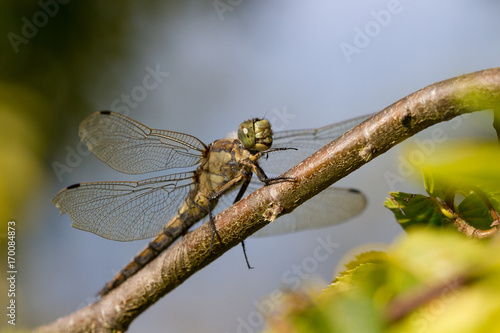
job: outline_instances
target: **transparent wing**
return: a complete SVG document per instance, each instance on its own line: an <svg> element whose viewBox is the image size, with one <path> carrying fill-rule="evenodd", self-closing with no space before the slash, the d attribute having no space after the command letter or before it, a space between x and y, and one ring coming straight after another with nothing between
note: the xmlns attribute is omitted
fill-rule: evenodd
<svg viewBox="0 0 500 333"><path fill-rule="evenodd" d="M314 153L325 145L343 134L347 131L370 117L372 115L366 115L360 117L327 126L317 129L281 131L273 134L273 148L297 148L297 151L292 150L279 151L268 155L268 158L263 157L259 159L259 163L267 175L279 175L281 174Z"/></svg>
<svg viewBox="0 0 500 333"><path fill-rule="evenodd" d="M128 241L153 237L158 234L174 215L193 186L193 172L187 172L152 178L137 182L127 181L99 182L80 183L61 190L52 201L62 214L67 213L73 222L72 227L91 232L108 239L120 241Z"/></svg>
<svg viewBox="0 0 500 333"><path fill-rule="evenodd" d="M186 134L171 131L151 129L123 115L109 111L101 111L91 115L82 122L79 129L79 134L82 141L86 142L89 149L93 154L114 169L127 174L137 174L158 171L172 168L192 166L199 162L206 147L201 141L194 137Z"/></svg>
<svg viewBox="0 0 500 333"><path fill-rule="evenodd" d="M297 208L291 213L280 217L275 221L269 224L252 235L251 237L263 237L289 233L303 230L321 228L338 224L347 220L361 213L364 209L366 205L366 198L361 192L352 189L329 187L318 195L312 198Z"/></svg>

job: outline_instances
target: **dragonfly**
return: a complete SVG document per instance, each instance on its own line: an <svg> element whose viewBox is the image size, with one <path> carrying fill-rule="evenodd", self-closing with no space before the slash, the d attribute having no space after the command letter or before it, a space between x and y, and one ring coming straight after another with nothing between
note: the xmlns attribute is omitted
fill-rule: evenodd
<svg viewBox="0 0 500 333"><path fill-rule="evenodd" d="M364 116L317 129L305 130L290 130L273 133L269 120L256 118L241 123L236 133L207 145L195 137L184 133L166 130L152 129L128 117L112 111L99 111L88 116L80 125L79 132L81 139L95 156L117 171L128 174L142 174L171 169L197 166L195 170L168 174L139 181L109 181L78 183L62 189L52 201L62 214L68 213L74 227L114 241L130 241L155 237L151 242L97 294L103 297L151 261L183 235L195 224L209 215L211 223L216 214L242 198L246 192L276 182L293 180L277 177L268 177L266 173L279 175L348 130L369 117ZM330 187L296 209L290 214L284 215L252 235L258 237L288 233L300 230L324 227L340 223L361 213L366 205L366 198L360 191L348 188ZM274 152L280 152L279 158L274 158Z"/></svg>

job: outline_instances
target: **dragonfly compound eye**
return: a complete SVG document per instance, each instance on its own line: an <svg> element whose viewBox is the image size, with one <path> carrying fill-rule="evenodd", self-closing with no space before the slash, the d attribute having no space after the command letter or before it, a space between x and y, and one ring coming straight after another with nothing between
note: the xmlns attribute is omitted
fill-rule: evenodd
<svg viewBox="0 0 500 333"><path fill-rule="evenodd" d="M255 144L255 133L253 124L253 120L249 120L240 124L238 131L238 137L239 139L247 149L253 149L253 148Z"/></svg>

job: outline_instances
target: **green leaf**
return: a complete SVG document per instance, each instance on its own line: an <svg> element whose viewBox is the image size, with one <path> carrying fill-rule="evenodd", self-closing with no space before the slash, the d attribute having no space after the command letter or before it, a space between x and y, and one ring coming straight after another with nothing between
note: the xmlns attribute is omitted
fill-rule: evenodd
<svg viewBox="0 0 500 333"><path fill-rule="evenodd" d="M499 190L485 192L480 188L465 181L458 181L454 182L444 175L444 170L426 167L422 169L424 182L426 189L430 196L418 195L399 192L395 192L389 193L393 196L383 204L393 212L398 222L402 225L405 230L414 225L424 225L435 227L452 226L451 222L458 217L474 228L482 230L488 230L494 221L489 208L497 209L499 200ZM463 200L457 205L457 194L463 195ZM454 173L451 170L448 175ZM465 224L461 221L461 225Z"/></svg>
<svg viewBox="0 0 500 333"><path fill-rule="evenodd" d="M429 197L423 195L400 192L390 192L391 198L389 198L384 202L384 206L391 210L394 214L398 222L406 229L415 225L438 226L442 226L448 222L448 220L436 202Z"/></svg>
<svg viewBox="0 0 500 333"><path fill-rule="evenodd" d="M328 297L334 294L350 290L353 286L352 281L358 279L359 279L359 275L364 275L370 272L378 267L378 265L382 265L382 263L373 263L367 262L365 263L361 263L352 269L348 269L342 272L332 283L328 288L324 290L320 297Z"/></svg>
<svg viewBox="0 0 500 333"><path fill-rule="evenodd" d="M468 222L471 225L476 228L484 230L489 229L493 221L493 219L488 208L485 203L480 197L477 193L472 192L458 205L457 210L462 218Z"/></svg>
<svg viewBox="0 0 500 333"><path fill-rule="evenodd" d="M387 255L385 252L379 251L366 251L368 252L363 252L357 255L355 255L355 259L346 264L345 265L347 271L352 270L359 266L363 264L371 263L376 264L384 263L387 259Z"/></svg>
<svg viewBox="0 0 500 333"><path fill-rule="evenodd" d="M451 184L441 177L436 177L435 173L431 168L423 167L422 172L424 183L425 188L430 197L439 198L445 202L449 203L453 202L457 188L456 184Z"/></svg>

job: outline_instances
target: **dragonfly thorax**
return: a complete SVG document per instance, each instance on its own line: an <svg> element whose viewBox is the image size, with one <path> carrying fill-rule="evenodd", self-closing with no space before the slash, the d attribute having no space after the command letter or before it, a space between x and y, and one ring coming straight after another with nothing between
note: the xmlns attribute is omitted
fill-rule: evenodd
<svg viewBox="0 0 500 333"><path fill-rule="evenodd" d="M247 149L254 151L263 151L271 148L273 140L271 126L268 120L255 118L244 122L240 124L238 131L238 138Z"/></svg>

